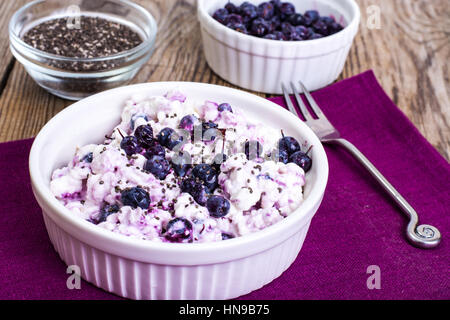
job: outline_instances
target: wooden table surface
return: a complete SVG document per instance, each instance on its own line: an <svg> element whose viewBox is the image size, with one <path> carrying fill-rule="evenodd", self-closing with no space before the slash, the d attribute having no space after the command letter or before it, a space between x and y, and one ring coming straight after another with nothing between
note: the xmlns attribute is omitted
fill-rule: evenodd
<svg viewBox="0 0 450 320"><path fill-rule="evenodd" d="M450 76L449 72L450 40L450 8L448 0L357 0L362 14L360 29L350 53L343 72L338 81L358 74L372 68L387 93L407 116L446 159L450 160ZM231 86L212 72L205 61L197 19L195 0L135 0L153 13L159 26L155 52L149 62L134 79L132 83L173 80L205 82ZM0 5L0 26L3 31L0 40L0 142L26 138L35 136L43 125L58 112L73 102L58 98L48 93L37 85L28 75L20 63L14 59L9 50L8 23L13 13L28 0L1 0ZM379 8L381 16L379 29L369 28L373 14ZM243 1L235 0L238 4Z"/></svg>

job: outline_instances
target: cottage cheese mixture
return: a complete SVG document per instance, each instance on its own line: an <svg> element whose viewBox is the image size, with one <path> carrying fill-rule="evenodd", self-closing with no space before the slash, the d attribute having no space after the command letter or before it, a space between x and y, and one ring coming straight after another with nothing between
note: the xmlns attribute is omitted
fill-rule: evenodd
<svg viewBox="0 0 450 320"><path fill-rule="evenodd" d="M205 242L226 240L263 229L281 220L297 209L303 200L302 191L305 181L305 172L311 168L311 159L295 138L285 136L280 128L271 128L266 125L251 122L238 108L220 101L192 101L176 89L163 96L133 96L125 104L120 122L101 144L92 144L77 148L75 155L68 165L54 171L50 186L53 193L72 213L101 227L130 237L161 242Z"/></svg>

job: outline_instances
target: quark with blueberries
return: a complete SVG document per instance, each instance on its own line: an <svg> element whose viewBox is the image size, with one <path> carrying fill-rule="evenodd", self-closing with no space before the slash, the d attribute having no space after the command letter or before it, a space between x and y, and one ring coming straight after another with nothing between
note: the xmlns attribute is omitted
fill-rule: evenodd
<svg viewBox="0 0 450 320"><path fill-rule="evenodd" d="M68 165L53 172L50 187L56 198L73 214L107 230L134 238L153 241L182 243L222 241L259 231L278 222L296 210L303 201L303 187L305 183L305 174L311 167L312 161L305 143L285 135L281 129L250 121L241 108L222 101L199 101L191 100L178 90L173 90L162 96L133 96L125 103L120 122L101 144L91 144L77 148L74 156Z"/></svg>

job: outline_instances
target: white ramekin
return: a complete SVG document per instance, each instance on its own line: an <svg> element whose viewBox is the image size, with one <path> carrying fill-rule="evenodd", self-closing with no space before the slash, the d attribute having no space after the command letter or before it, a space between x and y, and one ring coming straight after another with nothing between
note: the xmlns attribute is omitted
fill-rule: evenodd
<svg viewBox="0 0 450 320"><path fill-rule="evenodd" d="M200 22L204 52L208 63L212 70L224 79L240 87L255 91L276 94L281 94L281 82L287 83L301 80L309 90L315 90L326 86L336 80L342 70L360 22L360 9L354 0L295 0L289 1L295 5L297 11L302 13L307 10L316 9L322 15L333 15L338 22L343 22L345 28L334 35L315 40L301 41L280 41L263 39L238 32L228 28L212 18L214 11L224 6L229 0L198 0L198 18ZM258 4L263 0L252 0L251 3ZM243 1L234 1L239 4Z"/></svg>
<svg viewBox="0 0 450 320"><path fill-rule="evenodd" d="M50 239L61 258L69 265L78 265L84 279L105 290L131 299L224 299L238 297L261 287L280 275L293 262L302 246L312 218L321 203L328 177L328 165L326 155L320 142L313 132L301 121L289 112L267 100L245 92L215 85L184 82L156 82L117 88L88 97L72 105L59 113L45 125L35 139L30 153L29 164L33 192L42 210L45 223ZM193 99L227 101L235 107L243 106L250 118L283 129L285 133L294 136L308 148L312 144L311 154L313 161L312 169L307 173L304 194L305 200L297 210L280 222L263 230L244 236L216 243L194 243L190 244L160 243L135 239L111 232L75 216L52 195L49 187L52 171L68 163L73 156L76 147L91 143L103 142L105 133L110 132L119 121L124 102L133 94L160 95L176 87Z"/></svg>

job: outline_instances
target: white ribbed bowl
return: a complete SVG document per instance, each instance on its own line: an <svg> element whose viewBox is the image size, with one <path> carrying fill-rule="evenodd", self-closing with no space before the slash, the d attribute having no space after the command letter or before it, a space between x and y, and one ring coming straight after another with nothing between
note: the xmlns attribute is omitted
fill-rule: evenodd
<svg viewBox="0 0 450 320"><path fill-rule="evenodd" d="M56 250L67 265L78 265L84 279L105 290L132 299L224 299L237 297L257 289L273 280L289 267L296 257L303 243L312 218L321 203L328 177L328 165L326 155L320 141L305 124L289 112L267 100L239 90L208 84L181 82L158 82L141 84L113 89L86 98L72 105L59 113L45 125L35 139L30 153L29 166L33 191L42 210L45 223L50 239ZM304 201L298 209L286 218L272 226L249 235L215 243L160 243L135 239L106 230L75 216L52 195L49 187L52 171L68 163L73 156L76 146L104 141L104 134L110 132L119 121L124 102L133 94L160 95L175 87L179 88L193 99L226 101L232 104L233 108L245 107L245 111L252 119L278 127L308 146L312 145L311 154L314 163L306 176L306 185L304 189Z"/></svg>
<svg viewBox="0 0 450 320"><path fill-rule="evenodd" d="M300 41L283 41L269 40L243 34L228 28L212 18L212 14L219 8L223 7L229 0L198 0L198 18L200 22L204 52L208 63L212 70L224 79L240 87L255 91L276 94L281 94L281 82L287 83L301 80L309 90L315 90L326 86L336 80L342 71L351 46L358 29L360 18L360 9L354 0L292 0L297 12L303 13L307 10L315 9L319 11L320 15L333 15L338 22L343 22L345 29L333 35L316 40ZM251 3L258 4L264 0L252 0ZM239 4L243 1L236 1L232 3Z"/></svg>

